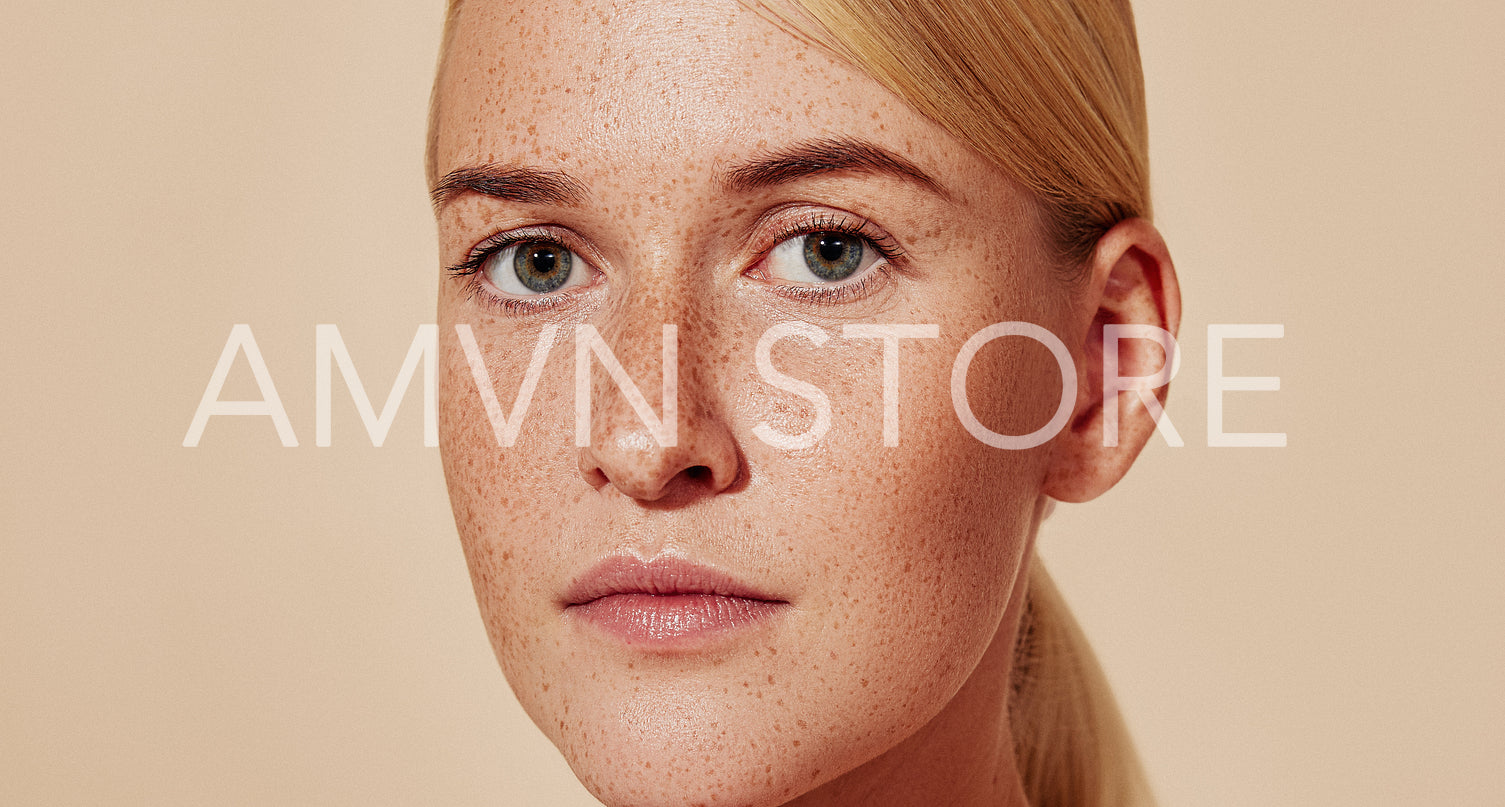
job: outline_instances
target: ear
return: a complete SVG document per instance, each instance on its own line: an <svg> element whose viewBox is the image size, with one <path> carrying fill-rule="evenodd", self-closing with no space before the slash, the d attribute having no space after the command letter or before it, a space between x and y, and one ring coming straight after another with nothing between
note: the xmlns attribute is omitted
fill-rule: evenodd
<svg viewBox="0 0 1505 807"><path fill-rule="evenodd" d="M1151 385L1169 378L1169 356L1159 340L1121 335L1116 344L1116 369L1111 358L1105 359L1105 325L1146 325L1176 335L1180 319L1179 287L1169 253L1158 231L1146 220L1136 218L1119 222L1099 239L1092 258L1082 310L1094 312L1090 321L1078 329L1081 336L1077 400L1070 427L1057 436L1043 486L1043 493L1062 502L1083 502L1097 497L1117 483L1146 444L1155 427L1156 415L1140 398L1152 393L1138 389L1111 389L1116 386L1137 386L1131 379L1146 378ZM1161 409L1169 388L1163 384L1153 390L1154 409ZM1105 380L1113 395L1105 400L1104 364L1117 378Z"/></svg>

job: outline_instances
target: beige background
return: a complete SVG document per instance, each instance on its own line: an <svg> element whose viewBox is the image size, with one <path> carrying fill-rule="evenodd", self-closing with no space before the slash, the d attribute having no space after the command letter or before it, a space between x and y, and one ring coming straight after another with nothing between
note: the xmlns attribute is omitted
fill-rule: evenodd
<svg viewBox="0 0 1505 807"><path fill-rule="evenodd" d="M373 449L338 381L333 448L313 447L314 324L338 323L373 395L383 397L417 324L432 321L438 271L420 169L423 119L440 15L437 2L7 2L0 14L0 232L6 289L0 300L4 452L0 470L0 803L11 805L579 805L592 803L514 703L489 655L447 508L436 450L422 448L418 398L410 394L385 448ZM1173 248L1184 286L1186 360L1169 409L1188 446L1153 444L1130 479L1100 502L1061 510L1048 526L1043 549L1103 658L1166 806L1505 804L1505 629L1501 377L1505 161L1501 157L1504 6L1490 2L1143 0L1137 3L1150 98L1159 221ZM303 445L282 449L267 419L215 418L197 450L179 446L232 324L251 323ZM1281 376L1281 392L1229 395L1230 429L1289 433L1285 450L1206 448L1206 324L1284 323L1285 339L1230 344L1228 373ZM239 364L226 397L253 397L249 373Z"/></svg>

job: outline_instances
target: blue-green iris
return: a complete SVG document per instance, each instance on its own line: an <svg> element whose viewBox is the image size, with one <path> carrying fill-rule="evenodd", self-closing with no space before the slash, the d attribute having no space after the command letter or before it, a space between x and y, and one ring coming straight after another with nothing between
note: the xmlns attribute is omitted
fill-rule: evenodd
<svg viewBox="0 0 1505 807"><path fill-rule="evenodd" d="M840 281L850 276L860 268L864 251L862 238L839 232L816 232L805 236L803 253L807 267L815 276L827 281Z"/></svg>
<svg viewBox="0 0 1505 807"><path fill-rule="evenodd" d="M571 274L572 258L570 251L548 242L528 242L517 245L513 261L514 273L525 288L540 294L549 293L563 286Z"/></svg>

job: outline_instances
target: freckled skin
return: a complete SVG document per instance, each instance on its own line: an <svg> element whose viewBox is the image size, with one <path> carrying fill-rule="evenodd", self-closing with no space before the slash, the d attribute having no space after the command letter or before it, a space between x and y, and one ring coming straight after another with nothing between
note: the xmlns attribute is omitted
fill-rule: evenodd
<svg viewBox="0 0 1505 807"><path fill-rule="evenodd" d="M467 3L441 77L436 169L507 162L566 172L590 189L582 207L525 205L469 194L440 212L441 261L452 266L491 234L546 223L573 232L597 277L562 305L525 315L501 313L459 277L441 280L441 444L452 501L483 617L498 659L523 706L596 796L610 805L1007 804L1021 798L1006 721L1009 658L1022 599L1021 573L1047 500L1042 492L1053 445L1022 451L993 450L967 433L952 410L951 363L965 339L990 324L1017 319L1046 326L1077 351L1094 313L1046 262L1034 204L1016 184L859 72L803 45L734 1ZM719 568L791 602L789 613L710 653L634 653L563 618L560 592L599 558L626 552L645 558L670 551ZM865 216L904 247L903 265L862 299L826 305L783 296L749 272L774 234L758 217L790 202L806 214ZM726 193L715 179L724 166L800 140L858 135L911 160L952 192L951 202L893 177L839 173L753 193ZM1027 339L1000 339L976 355L968 385L974 412L990 429L1015 435L1035 431L1054 414L1062 382L1050 352ZM599 365L593 373L591 447L574 446L574 325L594 324L656 411L660 411L661 323L676 323L679 335L679 445L661 449ZM753 348L767 328L792 318L816 324L833 337L821 348L795 337L775 345L772 363L783 373L818 385L832 400L833 428L810 449L776 450L752 435L761 420L791 435L807 428L814 409L759 378ZM542 327L562 326L515 446L498 448L453 326L471 324L504 411L508 413ZM840 338L844 323L938 323L941 337L901 342L900 446L882 446L882 341Z"/></svg>

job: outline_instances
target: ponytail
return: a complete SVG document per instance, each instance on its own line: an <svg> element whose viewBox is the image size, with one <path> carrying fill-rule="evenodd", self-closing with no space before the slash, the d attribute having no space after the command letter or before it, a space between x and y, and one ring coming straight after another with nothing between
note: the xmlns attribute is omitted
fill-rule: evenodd
<svg viewBox="0 0 1505 807"><path fill-rule="evenodd" d="M1016 762L1030 807L1150 807L1154 801L1105 677L1084 637L1037 554L1031 559L1026 602L1016 639L1009 708Z"/></svg>

